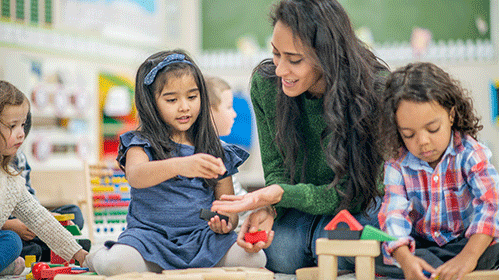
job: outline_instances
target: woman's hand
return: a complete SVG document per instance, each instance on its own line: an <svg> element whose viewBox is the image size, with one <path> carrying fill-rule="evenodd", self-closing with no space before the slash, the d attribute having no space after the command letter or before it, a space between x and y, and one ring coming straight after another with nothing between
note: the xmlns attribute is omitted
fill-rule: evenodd
<svg viewBox="0 0 499 280"><path fill-rule="evenodd" d="M234 213L252 210L267 206L278 203L281 199L284 191L279 185L274 184L246 194L242 196L230 195L222 195L219 200L214 201L211 210L217 212L221 211L223 212Z"/></svg>
<svg viewBox="0 0 499 280"><path fill-rule="evenodd" d="M244 249L247 253L254 253L266 248L270 246L273 240L274 236L274 232L272 228L274 220L274 210L268 206L256 210L251 213L246 219L242 226L237 239L237 244ZM260 241L254 244L249 243L244 240L245 233L249 232L251 233L260 230L264 230L267 234L267 242Z"/></svg>

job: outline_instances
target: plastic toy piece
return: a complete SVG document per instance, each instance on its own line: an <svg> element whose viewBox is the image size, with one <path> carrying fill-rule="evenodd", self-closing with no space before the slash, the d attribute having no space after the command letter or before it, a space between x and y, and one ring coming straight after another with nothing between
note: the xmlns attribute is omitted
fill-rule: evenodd
<svg viewBox="0 0 499 280"><path fill-rule="evenodd" d="M34 255L26 255L25 258L25 267L31 267L33 263L36 263L36 256Z"/></svg>
<svg viewBox="0 0 499 280"><path fill-rule="evenodd" d="M382 231L376 228L369 225L366 225L364 228L360 237L361 240L375 240L383 242L384 241L395 241L398 239L394 237L393 237Z"/></svg>
<svg viewBox="0 0 499 280"><path fill-rule="evenodd" d="M225 220L227 224L229 221L229 217L209 210L210 209L201 209L199 216L202 219L208 221L213 217L217 215L219 216L220 220Z"/></svg>
<svg viewBox="0 0 499 280"><path fill-rule="evenodd" d="M331 230L327 231L328 237L328 239L337 240L359 240L361 237L362 231L355 231L344 229L338 229L336 230Z"/></svg>
<svg viewBox="0 0 499 280"><path fill-rule="evenodd" d="M82 235L82 234L78 226L76 225L69 225L64 227L74 236L77 236Z"/></svg>
<svg viewBox="0 0 499 280"><path fill-rule="evenodd" d="M337 264L338 260L338 256L355 256L355 271L357 280L374 280L375 278L374 264L376 255L377 257L380 253L380 245L379 241L373 240L330 240L326 238L318 238L316 244L318 258L319 278L321 280L336 280L338 269Z"/></svg>
<svg viewBox="0 0 499 280"><path fill-rule="evenodd" d="M73 220L75 218L74 215L75 214L63 214L55 216L54 216L59 222L64 221Z"/></svg>
<svg viewBox="0 0 499 280"><path fill-rule="evenodd" d="M69 220L65 221L60 221L60 224L63 226L67 226L71 225L71 221Z"/></svg>
<svg viewBox="0 0 499 280"><path fill-rule="evenodd" d="M247 232L246 234L245 232L245 238L244 236L245 241L249 243L254 244L260 241L267 242L267 235L265 231L264 230L260 230L252 233Z"/></svg>
<svg viewBox="0 0 499 280"><path fill-rule="evenodd" d="M51 264L61 264L59 265L67 264L68 262L64 259L52 251L50 253L50 260ZM73 258L69 263L74 264L75 262Z"/></svg>
<svg viewBox="0 0 499 280"><path fill-rule="evenodd" d="M71 267L54 267L52 268L48 268L41 271L41 279L52 279L58 274L67 274L71 272Z"/></svg>
<svg viewBox="0 0 499 280"><path fill-rule="evenodd" d="M33 265L32 270L31 272L35 280L36 279L41 279L41 272L42 270L50 268L48 264L42 262L38 262Z"/></svg>
<svg viewBox="0 0 499 280"><path fill-rule="evenodd" d="M342 210L326 225L325 230L336 230L337 225L341 222L343 222L347 224L352 231L360 231L364 228L363 227L348 211L349 210Z"/></svg>

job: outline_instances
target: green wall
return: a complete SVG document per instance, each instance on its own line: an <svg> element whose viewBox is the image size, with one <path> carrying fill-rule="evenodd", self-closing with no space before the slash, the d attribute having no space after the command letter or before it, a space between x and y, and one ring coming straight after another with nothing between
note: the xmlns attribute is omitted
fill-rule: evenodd
<svg viewBox="0 0 499 280"><path fill-rule="evenodd" d="M413 27L419 27L428 29L432 32L434 41L440 40L459 39L490 39L490 0L339 0L349 14L355 29L366 25L371 29L376 43L409 41ZM202 44L204 50L225 49L235 49L238 37L249 35L255 38L261 47L266 47L267 41L271 34L272 30L268 16L272 5L277 0L202 0ZM475 23L476 17L480 17L487 23L489 30L483 35L478 32Z"/></svg>

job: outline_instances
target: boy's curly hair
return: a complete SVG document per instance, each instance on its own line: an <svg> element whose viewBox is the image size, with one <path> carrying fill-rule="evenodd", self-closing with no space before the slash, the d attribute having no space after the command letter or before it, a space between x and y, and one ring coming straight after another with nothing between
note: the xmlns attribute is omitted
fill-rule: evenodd
<svg viewBox="0 0 499 280"><path fill-rule="evenodd" d="M425 62L420 62L416 63L411 63L398 69L389 75L383 94L379 144L382 150L386 159L399 157L401 148L404 147L404 143L398 131L398 127L396 121L396 112L401 101L405 100L413 102L430 102L435 101L449 112L454 108L455 115L452 127L453 131L457 131L465 135L469 135L476 139L478 133L483 127L480 123L480 119L473 108L472 98L468 94L466 90L462 88L459 82L451 77L450 75L434 64Z"/></svg>

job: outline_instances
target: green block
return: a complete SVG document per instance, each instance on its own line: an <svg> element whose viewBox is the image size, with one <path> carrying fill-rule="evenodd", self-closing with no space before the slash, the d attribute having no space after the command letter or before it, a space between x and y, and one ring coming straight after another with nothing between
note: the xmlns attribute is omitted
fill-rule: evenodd
<svg viewBox="0 0 499 280"><path fill-rule="evenodd" d="M63 226L74 236L82 235L80 230L77 225L70 225L66 226Z"/></svg>
<svg viewBox="0 0 499 280"><path fill-rule="evenodd" d="M362 240L375 240L383 242L384 241L395 241L398 239L394 237L393 237L382 231L374 227L369 225L365 225L360 238Z"/></svg>

